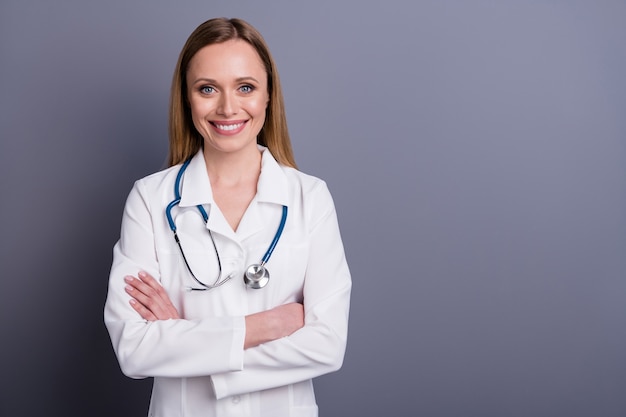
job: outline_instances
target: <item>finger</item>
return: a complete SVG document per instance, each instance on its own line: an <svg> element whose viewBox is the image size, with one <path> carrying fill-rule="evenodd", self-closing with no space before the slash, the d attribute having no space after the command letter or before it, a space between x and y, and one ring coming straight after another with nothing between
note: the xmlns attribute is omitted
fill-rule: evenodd
<svg viewBox="0 0 626 417"><path fill-rule="evenodd" d="M138 274L139 279L150 287L167 305L173 305L167 293L162 285L154 279L151 275L144 271L140 271Z"/></svg>
<svg viewBox="0 0 626 417"><path fill-rule="evenodd" d="M128 284L125 289L128 294L134 298L159 319L163 320L180 318L178 312L171 302L163 288L157 283L161 290L159 293L149 285L138 279L131 276L126 276L124 281Z"/></svg>
<svg viewBox="0 0 626 417"><path fill-rule="evenodd" d="M131 298L129 302L132 308L139 313L140 316L144 319L148 321L156 321L157 317L149 310L146 307L136 300Z"/></svg>
<svg viewBox="0 0 626 417"><path fill-rule="evenodd" d="M156 291L139 279L131 276L126 276L124 279L130 288L127 288L128 291L135 291L144 295L148 297L156 298L158 296Z"/></svg>
<svg viewBox="0 0 626 417"><path fill-rule="evenodd" d="M140 271L138 274L139 279L145 283L151 288L155 291L158 296L163 302L164 307L168 310L171 317L174 318L178 318L178 312L171 300L164 287L148 273L144 271Z"/></svg>
<svg viewBox="0 0 626 417"><path fill-rule="evenodd" d="M125 281L129 284L136 288L136 289L149 296L156 296L158 293L154 285L154 279L150 277L150 278L146 277L143 279L141 278L141 274L138 274L138 277L129 276L125 277Z"/></svg>
<svg viewBox="0 0 626 417"><path fill-rule="evenodd" d="M138 277L141 281L145 283L151 287L156 290L157 288L161 286L153 276L148 273L144 271L139 271L138 273Z"/></svg>
<svg viewBox="0 0 626 417"><path fill-rule="evenodd" d="M128 285L125 287L125 291L145 308L147 309L159 319L167 319L171 318L165 303L159 298L154 290L139 280L132 277L126 277L125 280Z"/></svg>

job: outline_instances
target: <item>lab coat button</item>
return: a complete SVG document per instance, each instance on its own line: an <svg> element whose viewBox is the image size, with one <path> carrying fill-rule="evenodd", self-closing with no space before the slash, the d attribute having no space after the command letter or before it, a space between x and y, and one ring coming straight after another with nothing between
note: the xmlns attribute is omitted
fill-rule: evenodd
<svg viewBox="0 0 626 417"><path fill-rule="evenodd" d="M241 400L240 396L237 395L237 396L232 397L232 403L234 404L238 404Z"/></svg>

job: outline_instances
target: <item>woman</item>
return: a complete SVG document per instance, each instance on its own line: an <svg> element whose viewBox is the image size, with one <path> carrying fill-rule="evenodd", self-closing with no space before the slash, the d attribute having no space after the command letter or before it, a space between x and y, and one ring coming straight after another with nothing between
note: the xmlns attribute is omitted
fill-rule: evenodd
<svg viewBox="0 0 626 417"><path fill-rule="evenodd" d="M286 123L282 94L275 64L261 35L243 20L219 18L202 23L190 36L180 55L174 75L171 94L169 168L137 181L129 194L123 216L120 239L115 246L104 317L122 372L133 378L155 377L149 416L317 416L317 410L311 378L340 369L345 352L351 279L343 248L332 198L324 182L296 170Z"/></svg>

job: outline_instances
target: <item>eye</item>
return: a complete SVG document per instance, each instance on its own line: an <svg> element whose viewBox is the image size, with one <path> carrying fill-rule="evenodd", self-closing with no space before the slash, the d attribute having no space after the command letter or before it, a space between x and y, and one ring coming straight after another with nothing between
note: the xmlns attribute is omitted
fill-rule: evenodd
<svg viewBox="0 0 626 417"><path fill-rule="evenodd" d="M239 91L240 91L245 94L248 94L254 91L254 87L250 85L241 85L243 86L239 87Z"/></svg>
<svg viewBox="0 0 626 417"><path fill-rule="evenodd" d="M203 86L199 88L200 93L204 94L209 95L215 92L215 90L213 87L209 86Z"/></svg>

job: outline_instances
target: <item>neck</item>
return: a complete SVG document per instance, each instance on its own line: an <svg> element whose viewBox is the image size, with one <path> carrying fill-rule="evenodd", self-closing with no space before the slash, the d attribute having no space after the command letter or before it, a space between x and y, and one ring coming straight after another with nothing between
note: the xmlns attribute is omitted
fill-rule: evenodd
<svg viewBox="0 0 626 417"><path fill-rule="evenodd" d="M253 179L256 182L260 173L261 161L261 153L256 146L238 152L230 153L221 153L205 149L203 152L208 174L212 184L220 183L233 185L240 182Z"/></svg>

